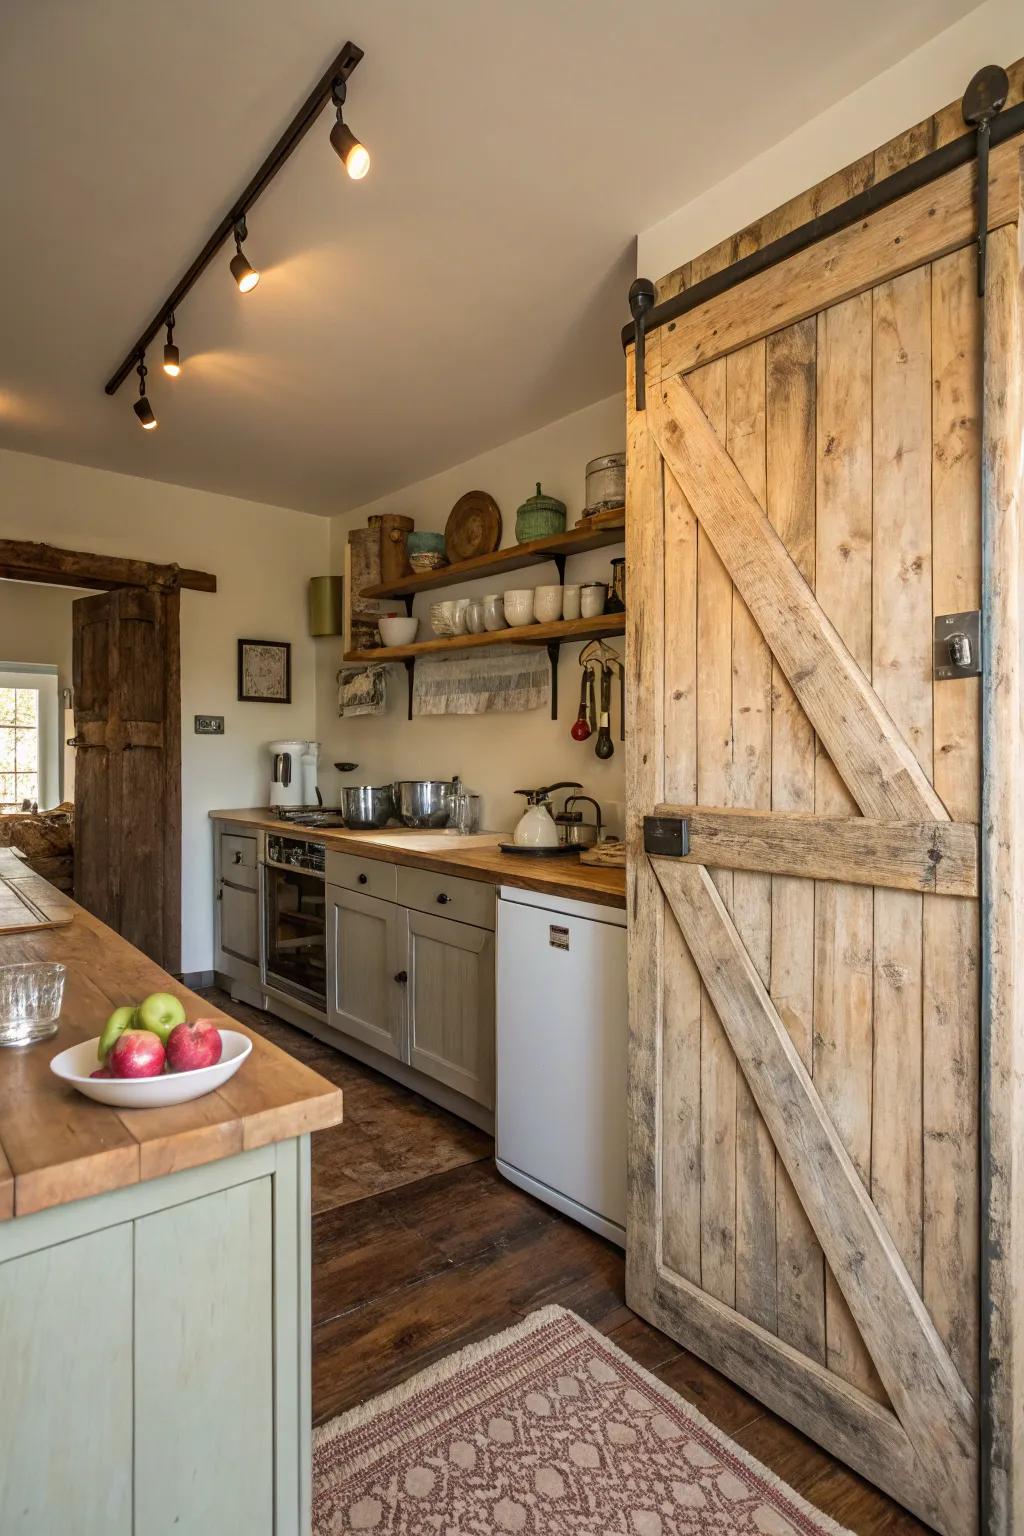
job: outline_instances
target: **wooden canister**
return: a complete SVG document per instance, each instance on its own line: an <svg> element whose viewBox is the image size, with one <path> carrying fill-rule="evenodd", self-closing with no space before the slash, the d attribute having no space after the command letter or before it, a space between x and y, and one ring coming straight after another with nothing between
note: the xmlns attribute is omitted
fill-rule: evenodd
<svg viewBox="0 0 1024 1536"><path fill-rule="evenodd" d="M407 550L407 535L415 528L414 519L398 514L382 514L369 517L369 527L379 527L380 539L380 579L383 585L404 579L412 573Z"/></svg>

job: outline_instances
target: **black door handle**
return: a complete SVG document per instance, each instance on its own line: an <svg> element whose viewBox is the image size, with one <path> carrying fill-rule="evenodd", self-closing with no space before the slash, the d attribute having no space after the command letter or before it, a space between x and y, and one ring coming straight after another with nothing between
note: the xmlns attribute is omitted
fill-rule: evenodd
<svg viewBox="0 0 1024 1536"><path fill-rule="evenodd" d="M403 970L395 974L394 978L395 982L404 985L408 983L408 975L407 971Z"/></svg>
<svg viewBox="0 0 1024 1536"><path fill-rule="evenodd" d="M445 905L449 903L451 898L447 893L442 892L437 895L436 900L437 904Z"/></svg>
<svg viewBox="0 0 1024 1536"><path fill-rule="evenodd" d="M357 876L359 885L366 885L368 882L368 877L366 873L361 873Z"/></svg>

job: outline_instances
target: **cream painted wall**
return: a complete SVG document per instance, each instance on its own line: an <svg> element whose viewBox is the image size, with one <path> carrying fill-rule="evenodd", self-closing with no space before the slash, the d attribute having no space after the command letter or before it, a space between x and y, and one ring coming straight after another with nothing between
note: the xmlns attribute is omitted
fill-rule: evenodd
<svg viewBox="0 0 1024 1536"><path fill-rule="evenodd" d="M306 579L327 569L331 533L326 518L12 452L0 452L0 537L37 539L68 547L207 569L218 576L218 594L181 594L183 851L182 969L194 972L212 967L212 845L208 817L210 808L266 803L267 789L263 743L279 736L307 737L316 733L315 654L306 619ZM242 636L292 641L293 705L240 704L236 698L236 639ZM192 717L198 712L225 714L225 737L196 737Z"/></svg>
<svg viewBox="0 0 1024 1536"><path fill-rule="evenodd" d="M619 825L624 793L623 749L618 740L618 705L613 695L614 757L603 763L595 757L592 744L576 744L568 734L579 704L579 646L564 647L559 672L560 705L558 722L551 722L548 709L524 713L406 719L406 679L403 667L390 669L387 716L337 719L335 676L341 661L340 641L318 640L318 735L323 739L321 784L334 802L340 783L381 783L404 777L429 778L461 774L468 787L483 796L484 825L490 829L510 829L522 807L514 789L562 780L579 780ZM467 489L487 489L503 511L503 544L514 543L515 510L541 480L545 491L567 502L571 527L584 505L584 470L588 459L624 448L624 414L621 396L615 395L531 434L332 521L332 569L341 571L347 534L374 513L399 512L415 517L417 530L442 530L453 503ZM421 618L421 639L429 635L428 602L447 595L472 595L511 586L531 586L558 579L552 566L512 573L497 584L494 578L420 596L413 611ZM623 550L614 546L573 559L566 578L607 577L610 558ZM343 780L330 765L337 760L357 761L360 769Z"/></svg>
<svg viewBox="0 0 1024 1536"><path fill-rule="evenodd" d="M1024 4L1019 0L989 0L859 89L760 154L688 204L638 235L637 274L657 279L959 97L976 68L989 63L1009 64L1024 55Z"/></svg>

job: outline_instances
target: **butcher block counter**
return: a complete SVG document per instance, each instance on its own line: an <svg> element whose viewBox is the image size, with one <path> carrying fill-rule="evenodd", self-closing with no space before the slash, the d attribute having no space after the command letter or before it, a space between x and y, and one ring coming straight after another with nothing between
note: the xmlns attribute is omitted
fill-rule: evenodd
<svg viewBox="0 0 1024 1536"><path fill-rule="evenodd" d="M271 810L258 808L237 810L218 810L210 813L212 820L315 841L342 852L504 886L540 891L555 897L626 908L624 869L586 866L571 858L546 860L501 853L498 841L511 841L511 834L478 834L468 838L394 828L366 832L332 828L306 828L283 822Z"/></svg>
<svg viewBox="0 0 1024 1536"><path fill-rule="evenodd" d="M219 1091L173 1108L125 1111L90 1102L54 1077L48 1063L62 1048L98 1034L113 1008L161 990L177 994L191 1018L215 1016L225 1028L250 1032L178 983L83 909L69 903L71 921L62 927L0 936L0 963L61 960L68 971L58 1034L32 1046L0 1050L0 1277L0 1337L6 1389L0 1397L0 1529L7 1535L67 1531L79 1536L151 1536L165 1532L245 1531L247 1536L296 1536L309 1530L310 1428L310 1234L309 1133L341 1120L341 1091L254 1034L252 1055Z"/></svg>

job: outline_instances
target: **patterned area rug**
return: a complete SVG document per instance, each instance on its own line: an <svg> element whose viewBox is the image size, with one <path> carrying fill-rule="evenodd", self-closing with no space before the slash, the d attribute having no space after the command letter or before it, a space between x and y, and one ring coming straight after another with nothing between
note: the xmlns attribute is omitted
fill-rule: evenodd
<svg viewBox="0 0 1024 1536"><path fill-rule="evenodd" d="M527 1536L850 1536L813 1508L688 1405L570 1311L551 1306L533 1314L521 1325L442 1361L402 1386L328 1423L315 1432L313 1456L313 1536L342 1536L351 1532L484 1536L523 1533Z"/></svg>

